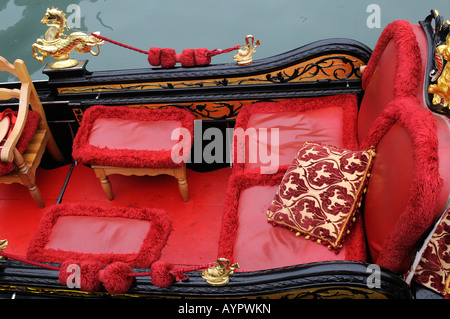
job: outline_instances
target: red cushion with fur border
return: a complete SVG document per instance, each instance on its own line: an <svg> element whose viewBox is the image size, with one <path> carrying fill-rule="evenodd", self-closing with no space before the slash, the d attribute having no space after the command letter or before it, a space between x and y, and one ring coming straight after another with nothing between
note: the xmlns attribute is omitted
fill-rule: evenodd
<svg viewBox="0 0 450 319"><path fill-rule="evenodd" d="M46 211L30 243L27 253L27 258L34 261L63 263L68 260L80 261L85 260L98 261L105 264L117 261L128 263L132 267L146 268L160 258L161 252L166 243L172 228L172 224L165 211L157 209L145 208L115 207L106 207L87 204L70 204L55 205Z"/></svg>
<svg viewBox="0 0 450 319"><path fill-rule="evenodd" d="M441 212L438 205L442 186L442 180L439 170L438 141L436 133L436 122L432 113L421 106L417 98L395 98L374 123L361 147L372 145L376 146L377 157L372 170L364 207L364 220L367 239L372 261L396 273L403 273L407 271L416 248L422 237L438 218Z"/></svg>
<svg viewBox="0 0 450 319"><path fill-rule="evenodd" d="M16 146L17 149L22 155L30 143L38 127L40 120L39 114L29 109L27 116L26 122L24 128ZM0 162L0 176L8 174L14 169L14 162ZM13 112L16 114L17 116L17 112Z"/></svg>
<svg viewBox="0 0 450 319"><path fill-rule="evenodd" d="M263 163L261 153L261 146L263 152L267 152L270 158L277 155L277 165L281 166L290 164L300 148L306 141L338 146L350 149L357 149L356 125L357 113L357 99L355 95L345 94L331 96L297 99L290 99L277 102L259 102L245 105L240 112L236 120L233 139L234 144L233 165L234 170L251 169L257 167L263 167L267 168L275 163ZM275 135L276 149L272 140L273 128L278 128L278 136ZM256 150L254 145L258 146L257 155L252 149Z"/></svg>
<svg viewBox="0 0 450 319"><path fill-rule="evenodd" d="M225 202L219 245L218 256L227 258L239 263L242 271L252 271L321 261L342 260L366 261L365 242L359 239L365 235L360 233L361 229L362 219L357 217L356 223L359 227L355 228L348 236L343 247L338 253L314 242L294 237L292 232L282 227L274 227L268 222L266 213L289 165L283 165L276 174L261 174L257 168L234 172L229 181Z"/></svg>
<svg viewBox="0 0 450 319"><path fill-rule="evenodd" d="M185 110L173 108L169 109L144 109L122 106L104 106L99 105L89 108L84 114L83 119L74 141L72 156L78 162L84 164L103 165L117 167L152 168L175 168L183 165L183 161L175 163L172 158L172 149L174 145L179 143L183 145L183 149L189 154L182 153L183 158L189 158L193 138L194 115ZM164 150L159 146L155 149L146 149L142 145L150 147L156 144L146 141L157 136L157 141L162 139L160 133L155 133L158 127L162 127L167 136L163 140L171 140L171 134L174 128L178 127L186 129L190 135L190 140L185 140L182 135L177 135L178 139L171 144L165 143ZM107 142L109 135L119 139L123 132L122 143ZM96 120L103 121L111 120L113 123L107 126L98 124ZM95 145L91 144L91 137L95 134ZM128 139L130 147L122 148ZM133 144L141 145L135 149L131 148ZM99 138L101 134L106 134L106 138ZM151 123L155 123L155 127L151 127ZM164 124L156 122L169 122ZM180 123L176 126L174 122ZM119 130L121 126L125 129Z"/></svg>

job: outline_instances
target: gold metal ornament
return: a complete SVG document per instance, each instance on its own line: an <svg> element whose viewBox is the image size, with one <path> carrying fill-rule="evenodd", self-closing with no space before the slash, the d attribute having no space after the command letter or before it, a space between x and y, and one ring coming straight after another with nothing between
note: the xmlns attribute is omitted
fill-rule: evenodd
<svg viewBox="0 0 450 319"><path fill-rule="evenodd" d="M8 240L6 239L2 239L4 240L0 240L0 252L4 250L6 248L8 244ZM4 256L0 256L0 259L4 258L2 257Z"/></svg>
<svg viewBox="0 0 450 319"><path fill-rule="evenodd" d="M450 36L447 36L446 43L441 45L437 46L436 51L436 59L442 67L444 64L444 60L446 61L445 65L440 73L438 78L436 84L431 84L428 89L428 92L434 96L432 102L435 106L441 104L445 107L449 107L450 101L450 44Z"/></svg>
<svg viewBox="0 0 450 319"><path fill-rule="evenodd" d="M226 285L229 281L229 276L234 273L235 270L239 268L239 265L236 263L230 266L230 261L225 258L218 258L216 265L211 267L207 269L202 272L202 276L208 284L215 286L221 286Z"/></svg>
<svg viewBox="0 0 450 319"><path fill-rule="evenodd" d="M248 65L252 63L253 59L252 57L255 52L257 47L261 44L259 40L255 40L253 36L251 35L247 35L245 39L246 43L246 44L239 49L238 52L233 58L237 63L239 65Z"/></svg>
<svg viewBox="0 0 450 319"><path fill-rule="evenodd" d="M43 39L37 39L35 43L32 45L33 57L39 61L44 63L44 58L51 56L56 60L49 66L54 69L60 69L73 67L79 64L77 60L69 58L69 54L73 50L79 53L90 53L95 56L96 56L100 53L100 46L105 42L92 35L88 35L82 32L74 32L68 35L64 34L64 30L70 30L70 28L66 26L66 14L57 8L51 7L53 8L47 10L41 22L49 27L45 34ZM97 51L92 50L97 46ZM99 32L95 32L95 34L99 34Z"/></svg>

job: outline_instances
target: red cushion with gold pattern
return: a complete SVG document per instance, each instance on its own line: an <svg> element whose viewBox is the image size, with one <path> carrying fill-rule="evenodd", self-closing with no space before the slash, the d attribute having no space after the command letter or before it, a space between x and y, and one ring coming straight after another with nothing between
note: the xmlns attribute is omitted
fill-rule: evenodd
<svg viewBox="0 0 450 319"><path fill-rule="evenodd" d="M328 246L329 249L339 250L355 215L358 210L367 181L375 153L373 149L354 151L312 143L305 143L286 172L270 207L267 212L268 220L275 225L285 226L306 238Z"/></svg>

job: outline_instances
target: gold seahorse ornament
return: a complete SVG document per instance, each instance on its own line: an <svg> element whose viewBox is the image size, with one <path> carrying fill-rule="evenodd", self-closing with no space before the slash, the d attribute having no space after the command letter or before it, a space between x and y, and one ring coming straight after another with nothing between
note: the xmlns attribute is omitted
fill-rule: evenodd
<svg viewBox="0 0 450 319"><path fill-rule="evenodd" d="M445 65L442 70L437 80L436 84L431 84L428 89L428 93L433 94L433 99L432 103L435 105L441 104L445 107L449 107L450 103L450 48L450 36L447 36L446 43L441 45L436 48L436 52L437 58L441 58L446 61ZM444 61L440 64L443 65Z"/></svg>
<svg viewBox="0 0 450 319"><path fill-rule="evenodd" d="M71 30L66 24L66 14L57 8L51 7L53 8L47 10L41 22L49 27L45 33L43 39L37 39L35 43L32 45L33 57L39 61L44 63L44 58L51 56L56 60L49 66L54 69L59 69L72 67L78 64L77 60L69 58L69 54L73 50L79 53L90 53L95 56L99 55L100 47L105 41L99 39L92 35L88 35L82 32L74 32L68 35L64 34L64 30ZM99 32L94 32L94 34L99 34ZM97 51L92 50L96 47Z"/></svg>
<svg viewBox="0 0 450 319"><path fill-rule="evenodd" d="M239 49L238 52L233 58L237 63L239 65L248 65L252 63L253 59L252 57L255 52L257 47L261 44L259 40L255 40L253 36L251 35L247 35L245 39L246 43L246 44Z"/></svg>
<svg viewBox="0 0 450 319"><path fill-rule="evenodd" d="M215 264L216 265L207 269L202 272L202 277L206 280L208 284L215 286L221 286L226 285L229 281L229 276L234 273L235 270L239 268L239 265L236 263L230 266L230 261L225 258L219 258Z"/></svg>

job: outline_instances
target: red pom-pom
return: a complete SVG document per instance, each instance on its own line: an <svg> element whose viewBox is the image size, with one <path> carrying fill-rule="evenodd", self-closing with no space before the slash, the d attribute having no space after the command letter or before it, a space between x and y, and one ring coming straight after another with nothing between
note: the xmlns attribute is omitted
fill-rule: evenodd
<svg viewBox="0 0 450 319"><path fill-rule="evenodd" d="M210 51L206 48L200 48L195 50L195 62L197 66L209 65L211 62L211 56L207 55L207 52Z"/></svg>
<svg viewBox="0 0 450 319"><path fill-rule="evenodd" d="M177 61L176 60L176 53L174 49L168 48L163 48L161 51L161 57L160 55L161 61L161 67L166 68L171 68L175 66Z"/></svg>
<svg viewBox="0 0 450 319"><path fill-rule="evenodd" d="M191 67L196 65L195 60L195 49L185 49L182 51L181 58L181 65L184 67Z"/></svg>
<svg viewBox="0 0 450 319"><path fill-rule="evenodd" d="M93 292L98 291L101 287L101 283L99 279L99 272L105 267L102 263L95 261L91 261L87 260L80 263L81 271L81 280L80 285L81 283L80 289L84 291Z"/></svg>
<svg viewBox="0 0 450 319"><path fill-rule="evenodd" d="M102 263L95 261L89 261L89 260L77 262L77 261L70 260L61 264L59 272L59 279L60 283L70 288L78 288L84 291L93 292L98 291L101 287L101 283L99 279L99 273L104 267Z"/></svg>
<svg viewBox="0 0 450 319"><path fill-rule="evenodd" d="M103 284L105 288L109 293L113 294L117 294L124 293L129 290L131 286L134 278L128 275L133 272L131 268L128 264L121 262L114 262L106 267L105 269L100 271L99 276L100 280Z"/></svg>
<svg viewBox="0 0 450 319"><path fill-rule="evenodd" d="M153 47L151 47L148 54L148 61L150 65L155 66L159 66L161 62L160 58L161 54L161 48Z"/></svg>
<svg viewBox="0 0 450 319"><path fill-rule="evenodd" d="M61 264L59 271L59 274L58 278L61 284L70 288L74 288L79 287L80 283L80 267L77 263L77 262L73 260L69 260Z"/></svg>
<svg viewBox="0 0 450 319"><path fill-rule="evenodd" d="M170 263L163 261L157 261L151 265L151 281L153 285L159 287L164 288L169 286L173 283L174 279L173 274L172 276L171 272L174 268L174 265Z"/></svg>

